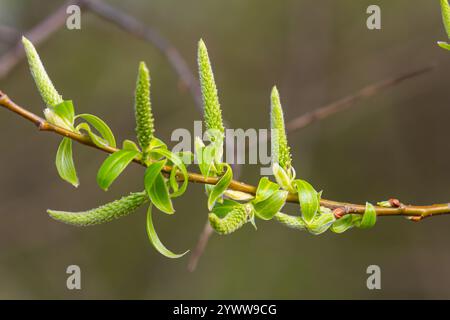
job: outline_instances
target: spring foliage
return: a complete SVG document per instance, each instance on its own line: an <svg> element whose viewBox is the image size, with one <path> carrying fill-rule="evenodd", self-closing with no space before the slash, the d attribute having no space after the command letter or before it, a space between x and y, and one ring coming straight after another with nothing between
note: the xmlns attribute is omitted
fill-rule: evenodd
<svg viewBox="0 0 450 320"><path fill-rule="evenodd" d="M374 207L368 203L364 215L348 214L338 220L331 210L320 205L321 194L309 182L296 178L296 173L292 165L293 161L287 139L283 112L277 87L273 87L270 98L270 115L274 182L266 177L260 179L255 195L229 190L234 175L230 165L222 160L223 150L224 128L217 89L206 45L201 39L198 44L198 68L204 107L204 123L209 132L209 141L207 145L198 137L195 141L195 155L200 173L206 177L217 177L217 183L213 185L206 185L207 206L211 227L221 235L231 234L249 223L256 228L256 220L274 220L287 227L299 230L306 230L315 235L320 234L330 229L334 232L341 233L353 227L371 228L376 223L376 213ZM143 178L143 191L133 193L120 199L91 210L79 212L48 210L48 214L58 221L77 226L86 226L104 223L129 214L150 201L147 212L146 229L150 241L157 251L169 258L179 258L187 252L180 254L173 253L163 245L156 232L152 217L154 208L169 215L175 214L173 199L184 194L188 185L189 175L186 167L192 162L193 153L172 153L164 142L155 136L154 120L150 98L150 78L149 71L145 63L141 62L138 69L134 106L135 110L137 143L129 140L123 141L122 148L108 156L98 170L97 178L98 186L107 191L133 160L147 166ZM72 101L62 99L50 80L34 47L27 39L23 38L23 42L26 52L31 72L46 107L44 112L48 121L67 130L86 135L95 145L116 148L116 141L111 129L99 117L89 114L76 114ZM57 151L56 162L57 170L61 178L75 186L79 184L73 159L71 139L64 138ZM297 195L299 200L298 213L293 215L282 212L289 193Z"/></svg>

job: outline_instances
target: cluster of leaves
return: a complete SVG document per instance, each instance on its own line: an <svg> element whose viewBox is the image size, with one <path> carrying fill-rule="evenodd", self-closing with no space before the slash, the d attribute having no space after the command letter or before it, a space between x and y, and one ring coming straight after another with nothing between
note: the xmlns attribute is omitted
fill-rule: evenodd
<svg viewBox="0 0 450 320"><path fill-rule="evenodd" d="M450 40L450 6L448 0L440 0L442 15L444 26L448 37ZM441 48L448 50L450 50L450 44L446 42L442 41L439 41L438 44Z"/></svg>
<svg viewBox="0 0 450 320"><path fill-rule="evenodd" d="M274 220L288 227L320 234L330 229L334 232L341 233L353 227L366 228L372 227L376 221L376 213L374 207L368 203L364 215L348 214L337 220L332 210L320 205L321 193L316 191L311 184L304 180L296 178L296 172L292 165L292 158L286 135L284 117L278 90L274 87L271 94L271 132L274 182L265 177L259 180L256 195L252 195L229 189L230 185L233 181L233 172L231 166L223 161L224 129L217 89L207 49L204 43L201 39L198 46L198 57L199 75L204 107L204 118L207 131L208 145L197 137L195 141L195 154L200 172L205 177L217 177L217 183L213 185L205 185L210 224L218 234L230 234L250 222L256 228L255 218L263 220ZM169 215L175 212L171 199L181 196L186 190L189 180L189 175L186 166L192 162L194 156L191 152L179 153L172 153L163 141L155 137L154 121L150 96L150 74L144 62L140 62L136 84L135 99L135 110L137 143L129 140L123 141L121 149L116 149L116 141L110 128L99 118L90 114L75 115L73 102L62 99L50 80L34 47L27 39L23 38L30 69L46 107L44 113L48 122L70 131L88 136L94 144L100 147L110 147L116 150L103 163L98 171L97 178L98 185L106 191L132 161L140 162L146 166L143 182L146 191L137 192L92 210L81 212L72 212L48 210L49 215L55 219L72 225L85 226L107 222L129 214L139 207L150 202L147 213L147 232L152 245L162 254L171 258L177 258L186 254L176 254L167 249L160 241L154 227L152 216L152 206ZM60 177L75 186L79 185L72 154L72 141L68 138L64 138L57 151L56 164ZM289 215L281 212L289 194L297 194L300 205L299 215ZM78 119L86 121L74 124Z"/></svg>

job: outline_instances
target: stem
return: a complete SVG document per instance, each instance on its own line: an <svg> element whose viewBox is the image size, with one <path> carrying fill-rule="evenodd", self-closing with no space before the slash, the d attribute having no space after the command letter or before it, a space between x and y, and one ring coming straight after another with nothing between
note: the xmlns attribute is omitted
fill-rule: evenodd
<svg viewBox="0 0 450 320"><path fill-rule="evenodd" d="M0 91L0 105L33 123L41 130L55 133L62 136L67 137L82 144L98 149L107 153L113 153L120 150L109 146L98 146L93 143L88 136L67 130L49 123L44 119L16 104L7 95ZM397 208L388 208L376 206L375 209L378 216L406 216L415 217L416 221L430 216L446 214L450 214L450 203L423 206L409 205L401 205ZM365 205L355 204L322 199L320 203L323 206L332 209L340 209L345 214L361 214L365 212ZM213 177L206 177L198 173L188 172L188 181L194 183L209 184L213 185L216 184L219 178ZM229 189L244 192L250 194L255 195L256 191L256 187L239 181L234 180L229 184ZM290 193L287 198L287 202L298 203L298 195ZM162 170L166 173L170 173L173 167L165 166ZM136 158L134 162L144 166L146 165ZM178 178L183 179L181 174Z"/></svg>

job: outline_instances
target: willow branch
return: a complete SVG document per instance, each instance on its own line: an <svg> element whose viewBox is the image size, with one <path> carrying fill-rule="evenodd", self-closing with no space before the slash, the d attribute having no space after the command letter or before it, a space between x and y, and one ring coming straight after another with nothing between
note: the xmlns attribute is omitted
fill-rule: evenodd
<svg viewBox="0 0 450 320"><path fill-rule="evenodd" d="M113 153L120 150L109 146L98 146L93 143L88 136L71 131L54 125L48 122L44 119L18 105L10 99L7 95L0 91L0 105L5 108L17 114L27 120L33 123L42 131L52 132L71 139L84 145L95 148L107 153ZM409 205L402 205L398 208L375 207L378 216L401 216L424 217L446 214L450 214L450 203L423 206ZM320 205L332 209L341 209L344 214L354 213L361 214L365 212L365 205L354 204L330 200L322 199ZM206 177L200 174L192 172L188 172L188 180L193 183L208 184L212 185L216 184L219 178L213 177ZM255 195L256 193L256 187L239 181L234 180L229 184L229 189ZM298 198L296 194L289 194L287 198L287 202L298 203ZM169 174L172 170L172 167L166 165L162 171ZM136 158L134 162L144 166L146 165ZM180 179L183 179L182 175L178 175Z"/></svg>

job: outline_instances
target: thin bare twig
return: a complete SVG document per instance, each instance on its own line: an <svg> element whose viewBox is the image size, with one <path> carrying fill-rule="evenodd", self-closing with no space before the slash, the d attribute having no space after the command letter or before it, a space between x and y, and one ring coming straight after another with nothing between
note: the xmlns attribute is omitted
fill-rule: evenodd
<svg viewBox="0 0 450 320"><path fill-rule="evenodd" d="M14 28L4 25L0 25L0 41L7 43L12 43L18 40L20 36L20 32Z"/></svg>
<svg viewBox="0 0 450 320"><path fill-rule="evenodd" d="M286 128L289 133L303 128L309 125L340 112L344 111L354 106L356 102L373 96L385 90L393 87L409 79L415 78L434 69L434 66L430 65L425 67L402 74L367 86L355 93L307 113L304 114L286 123Z"/></svg>

